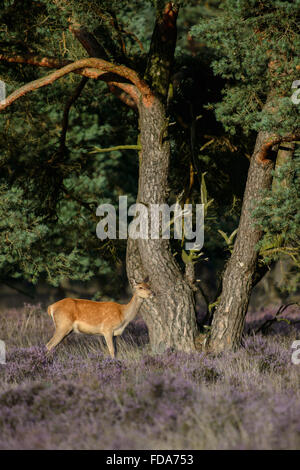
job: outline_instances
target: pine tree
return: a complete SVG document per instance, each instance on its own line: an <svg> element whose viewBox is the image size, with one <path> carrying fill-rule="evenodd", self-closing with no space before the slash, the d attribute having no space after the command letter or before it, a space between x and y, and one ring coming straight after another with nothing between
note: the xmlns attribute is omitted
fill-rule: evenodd
<svg viewBox="0 0 300 470"><path fill-rule="evenodd" d="M262 2L254 0L236 2L232 0L227 0L220 5L222 14L216 18L201 23L192 29L192 33L199 36L220 53L213 66L216 73L229 80L223 99L216 107L216 114L228 131L234 134L240 126L245 133L253 131L258 132L251 160L237 235L233 250L222 279L222 292L218 300L213 319L209 343L209 347L215 351L239 346L244 326L244 321L252 289L256 281L259 270L258 245L264 235L253 219L253 211L260 203L266 190L270 189L272 181L273 155L277 146L284 142L296 142L299 138L299 129L298 110L291 99L291 87L298 74L299 37L295 12L299 6L299 2L266 1Z"/></svg>

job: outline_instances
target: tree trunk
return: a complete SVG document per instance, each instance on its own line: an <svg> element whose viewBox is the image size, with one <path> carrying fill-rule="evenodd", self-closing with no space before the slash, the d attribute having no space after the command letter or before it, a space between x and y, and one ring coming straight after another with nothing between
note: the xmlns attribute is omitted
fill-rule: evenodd
<svg viewBox="0 0 300 470"><path fill-rule="evenodd" d="M127 246L127 270L129 281L140 281L148 275L150 279L150 284L156 295L154 299L147 300L142 304L141 313L148 327L151 347L154 353L159 353L170 347L187 351L194 350L194 338L197 330L193 292L185 279L173 257L168 240L134 240L129 238ZM151 87L156 96L152 105L145 106L140 102L139 109L140 141L142 148L140 154L139 177L139 184L137 202L142 203L147 207L150 203L161 204L166 203L168 198L168 180L170 153L170 147L167 138L168 123L165 112L170 78L176 43L176 21L179 5L175 2L164 1L156 4L157 16L150 47L145 75L145 79Z"/></svg>
<svg viewBox="0 0 300 470"><path fill-rule="evenodd" d="M144 277L149 276L151 286L157 297L145 301L142 306L141 312L148 327L151 347L154 353L159 353L170 347L182 350L189 351L194 349L194 339L197 329L196 325L194 299L192 290L187 283L172 254L169 240L159 239L128 239L127 256L127 270L129 280L141 281ZM166 121L164 106L157 97L151 106L146 107L141 103L139 107L140 123L140 134L142 149L140 154L139 187L137 201L147 207L151 204L162 204L167 202L168 194L168 180L170 153L169 142L163 138L166 131Z"/></svg>
<svg viewBox="0 0 300 470"><path fill-rule="evenodd" d="M255 207L262 196L263 191L271 187L273 163L269 162L264 164L257 161L256 157L263 144L269 140L271 134L264 132L259 132L250 164L242 208L237 237L231 257L227 265L223 278L222 292L213 318L210 335L208 342L208 348L217 353L228 349L237 348L240 344L247 310L257 267L258 253L256 246L262 236L262 232L255 228L253 219L251 216L252 211Z"/></svg>

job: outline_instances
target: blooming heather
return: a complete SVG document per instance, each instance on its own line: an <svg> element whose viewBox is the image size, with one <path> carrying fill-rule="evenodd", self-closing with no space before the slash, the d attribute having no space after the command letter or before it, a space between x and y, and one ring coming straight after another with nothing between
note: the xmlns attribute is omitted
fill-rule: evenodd
<svg viewBox="0 0 300 470"><path fill-rule="evenodd" d="M7 344L7 363L0 366L0 449L241 449L295 449L300 447L300 367L291 363L292 342L299 338L298 324L293 326L284 322L271 326L266 335L254 333L262 323L277 310L249 315L247 321L242 349L216 356L202 352L187 353L169 350L159 356L150 354L146 326L140 318L136 319L118 340L118 360L111 360L101 339L71 335L47 358L44 344L52 334L53 326L41 306L26 305L23 309L6 310L0 314L0 336ZM292 319L299 319L299 310L292 309L285 314Z"/></svg>

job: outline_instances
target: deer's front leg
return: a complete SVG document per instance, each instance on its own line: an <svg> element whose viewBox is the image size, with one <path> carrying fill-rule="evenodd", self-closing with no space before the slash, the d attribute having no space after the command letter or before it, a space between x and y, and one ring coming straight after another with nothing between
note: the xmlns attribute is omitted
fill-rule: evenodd
<svg viewBox="0 0 300 470"><path fill-rule="evenodd" d="M113 333L111 332L107 333L104 336L107 346L109 350L109 352L112 358L115 358L115 351L113 341Z"/></svg>

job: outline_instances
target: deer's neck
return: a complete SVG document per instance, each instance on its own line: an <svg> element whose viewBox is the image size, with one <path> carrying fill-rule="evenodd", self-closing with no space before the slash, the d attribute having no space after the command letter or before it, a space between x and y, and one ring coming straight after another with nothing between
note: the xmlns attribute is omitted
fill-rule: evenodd
<svg viewBox="0 0 300 470"><path fill-rule="evenodd" d="M128 322L134 319L134 318L137 314L140 307L144 299L134 294L132 298L128 304L124 305L123 311L124 313L124 319Z"/></svg>

